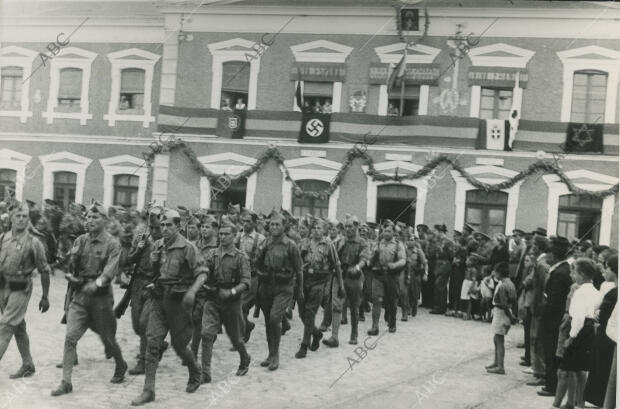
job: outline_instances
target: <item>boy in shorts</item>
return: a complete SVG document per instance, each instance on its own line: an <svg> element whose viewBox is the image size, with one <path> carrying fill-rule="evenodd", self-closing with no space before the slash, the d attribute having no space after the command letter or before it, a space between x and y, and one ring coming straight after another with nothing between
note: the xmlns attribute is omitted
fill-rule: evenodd
<svg viewBox="0 0 620 409"><path fill-rule="evenodd" d="M495 357L493 364L486 367L487 372L494 374L505 374L504 365L505 348L504 341L504 337L508 332L512 323L517 321L511 310L513 304L517 298L515 287L509 277L509 266L507 262L500 262L495 265L492 273L494 277L498 282L495 288L493 299L493 317L491 326L494 334Z"/></svg>

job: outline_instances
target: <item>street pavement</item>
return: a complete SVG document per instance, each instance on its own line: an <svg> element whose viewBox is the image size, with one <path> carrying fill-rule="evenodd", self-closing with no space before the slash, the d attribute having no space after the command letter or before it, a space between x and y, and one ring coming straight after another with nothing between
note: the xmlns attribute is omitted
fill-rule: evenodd
<svg viewBox="0 0 620 409"><path fill-rule="evenodd" d="M322 344L317 352L309 352L305 360L294 359L304 329L295 310L291 330L282 338L279 370L271 373L257 364L268 355L262 314L247 346L252 358L251 371L244 377L233 376L238 364L238 354L230 351L230 343L225 335L219 335L214 350L212 367L213 383L201 386L195 394L186 394L187 370L170 348L164 356L157 372L156 401L145 407L154 409L165 408L222 408L295 409L299 408L422 409L495 409L499 408L524 409L550 408L552 400L536 396L536 388L524 385L530 378L517 363L524 350L515 347L522 338L522 326L513 327L507 337L506 375L489 375L483 367L492 361L493 351L490 324L432 315L422 308L418 316L406 322L399 321L396 334L388 333L382 320L380 336L367 338L366 332L370 325L369 320L360 324L360 334L357 347L347 344L351 325L341 325L339 348L329 349ZM57 273L52 279L50 294L51 309L43 315L36 309L40 298L40 285L36 283L27 317L27 323L36 370L34 377L10 381L7 376L20 366L20 357L13 341L0 364L0 409L74 409L113 409L129 407L129 402L141 392L145 376L128 376L122 385L108 383L114 371L113 360L105 360L103 346L95 333L88 331L78 345L79 364L73 372L73 393L57 398L50 397L50 391L60 383L61 371L54 366L62 360L65 328L60 322L66 284L61 274ZM130 366L134 365L139 341L132 331L129 312L119 321L117 339ZM122 291L115 287L115 297L119 299ZM323 315L319 311L317 325Z"/></svg>

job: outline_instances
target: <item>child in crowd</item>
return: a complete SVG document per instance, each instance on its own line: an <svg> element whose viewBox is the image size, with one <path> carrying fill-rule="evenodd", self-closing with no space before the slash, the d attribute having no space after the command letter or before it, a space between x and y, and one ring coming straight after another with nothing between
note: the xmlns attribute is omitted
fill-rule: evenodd
<svg viewBox="0 0 620 409"><path fill-rule="evenodd" d="M477 260L479 256L475 252L466 257L465 264L465 272L463 281L461 288L459 307L456 311L462 311L461 315L464 320L471 320L471 312L472 306L470 300L472 296L471 291L474 281L477 277L478 272L477 267Z"/></svg>
<svg viewBox="0 0 620 409"><path fill-rule="evenodd" d="M470 287L469 292L469 298L468 311L476 311L480 314L480 300L481 296L480 291L480 287L482 280L482 273L476 270L475 275ZM477 318L472 314L473 319L481 319L481 314Z"/></svg>
<svg viewBox="0 0 620 409"><path fill-rule="evenodd" d="M492 302L493 297L496 286L496 282L494 278L494 274L492 272L485 277L484 277L480 285L480 292L481 296L480 305L480 316L482 321L491 322L491 313L490 309Z"/></svg>
<svg viewBox="0 0 620 409"><path fill-rule="evenodd" d="M563 346L563 355L560 361L558 377L560 382L565 379L567 399L566 408L584 408L584 402L583 395L585 387L595 339L594 321L602 299L600 292L593 286L593 279L597 272L596 266L591 260L579 257L571 267L571 275L576 287L570 301L568 314L570 319L570 328L567 336L562 337L562 327L560 331L560 335L558 347ZM559 381L553 408L560 407L563 395Z"/></svg>
<svg viewBox="0 0 620 409"><path fill-rule="evenodd" d="M498 283L495 288L492 300L493 306L493 315L492 328L494 335L495 357L493 364L486 367L487 372L495 374L505 374L504 363L505 350L504 339L512 324L516 319L513 315L511 309L517 298L516 289L509 276L509 266L507 262L499 262L493 267L492 275L497 279Z"/></svg>

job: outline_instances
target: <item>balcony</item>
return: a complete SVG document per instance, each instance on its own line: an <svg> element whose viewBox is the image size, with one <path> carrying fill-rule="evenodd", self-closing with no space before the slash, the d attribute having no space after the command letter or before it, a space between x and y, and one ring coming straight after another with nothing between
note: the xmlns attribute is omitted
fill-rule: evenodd
<svg viewBox="0 0 620 409"><path fill-rule="evenodd" d="M364 135L380 145L401 145L420 147L435 147L477 149L485 146L487 122L483 119L466 117L440 116L413 116L407 117L383 116L355 113L331 113L329 142L344 143L364 142ZM160 106L158 120L158 132L192 135L208 138L226 137L226 122L236 114L232 112L213 109ZM243 139L264 139L297 140L302 122L302 113L291 111L273 111L252 110L243 112L245 117ZM555 122L532 121L521 119L519 123L515 141L512 147L514 151L539 151L564 153L568 132L573 132L574 124ZM601 124L604 155L618 155L619 124ZM508 137L508 123L500 132L503 139ZM599 153L597 152L574 152L578 153Z"/></svg>

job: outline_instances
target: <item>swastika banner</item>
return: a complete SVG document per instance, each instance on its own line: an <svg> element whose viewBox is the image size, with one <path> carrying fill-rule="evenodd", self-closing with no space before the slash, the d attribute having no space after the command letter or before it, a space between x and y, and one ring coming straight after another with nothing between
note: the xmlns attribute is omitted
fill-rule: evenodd
<svg viewBox="0 0 620 409"><path fill-rule="evenodd" d="M329 142L329 133L331 114L317 113L303 113L300 132L298 139L298 143L325 143Z"/></svg>

